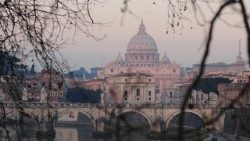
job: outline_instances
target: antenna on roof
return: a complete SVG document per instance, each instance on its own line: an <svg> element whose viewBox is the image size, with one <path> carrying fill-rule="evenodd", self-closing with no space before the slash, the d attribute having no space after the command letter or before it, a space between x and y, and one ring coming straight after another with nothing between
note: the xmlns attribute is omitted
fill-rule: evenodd
<svg viewBox="0 0 250 141"><path fill-rule="evenodd" d="M242 53L241 52L241 40L239 38L239 56L240 58Z"/></svg>

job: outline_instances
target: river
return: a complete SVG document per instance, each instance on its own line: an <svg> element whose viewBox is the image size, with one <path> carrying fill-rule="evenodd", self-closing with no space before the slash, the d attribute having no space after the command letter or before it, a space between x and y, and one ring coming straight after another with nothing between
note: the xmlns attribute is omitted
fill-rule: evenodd
<svg viewBox="0 0 250 141"><path fill-rule="evenodd" d="M112 136L114 137L108 138L100 138L92 137L92 130L90 130L87 128L56 128L56 136L54 140L55 141L115 141L115 135ZM130 141L134 140L135 141L150 141L150 140L146 138L144 133L142 132L133 132L128 135L123 136L122 139L123 140Z"/></svg>
<svg viewBox="0 0 250 141"><path fill-rule="evenodd" d="M55 128L56 134L55 138L51 139L48 138L38 139L35 137L25 137L17 139L18 138L12 138L12 140L25 141L115 141L117 140L114 134L112 137L104 138L92 137L92 136L93 129L90 127L85 126L87 127L57 127ZM141 131L135 131L137 132L132 132L121 137L121 140L124 141L153 141L146 137L145 132ZM4 141L6 140L7 141L7 139L1 139ZM155 139L154 141L156 141Z"/></svg>

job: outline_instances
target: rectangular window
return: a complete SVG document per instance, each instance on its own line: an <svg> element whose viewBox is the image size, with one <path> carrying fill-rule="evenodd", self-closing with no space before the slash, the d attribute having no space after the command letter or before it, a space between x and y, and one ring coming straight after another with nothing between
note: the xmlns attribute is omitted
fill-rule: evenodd
<svg viewBox="0 0 250 141"><path fill-rule="evenodd" d="M127 97L128 95L128 91L125 91L124 93L124 97Z"/></svg>
<svg viewBox="0 0 250 141"><path fill-rule="evenodd" d="M137 101L139 101L139 98L137 98Z"/></svg>
<svg viewBox="0 0 250 141"><path fill-rule="evenodd" d="M151 91L148 91L148 96L151 96Z"/></svg>
<svg viewBox="0 0 250 141"><path fill-rule="evenodd" d="M156 94L160 93L159 92L159 89L156 89Z"/></svg>
<svg viewBox="0 0 250 141"><path fill-rule="evenodd" d="M149 101L151 101L151 98L148 98Z"/></svg>
<svg viewBox="0 0 250 141"><path fill-rule="evenodd" d="M204 99L204 94L201 94L201 101L205 100Z"/></svg>
<svg viewBox="0 0 250 141"><path fill-rule="evenodd" d="M136 96L140 96L140 89L137 89L136 92Z"/></svg>

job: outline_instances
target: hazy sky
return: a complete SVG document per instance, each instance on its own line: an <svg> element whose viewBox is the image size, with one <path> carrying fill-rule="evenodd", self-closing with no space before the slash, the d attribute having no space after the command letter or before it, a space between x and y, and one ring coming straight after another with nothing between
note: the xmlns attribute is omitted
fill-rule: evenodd
<svg viewBox="0 0 250 141"><path fill-rule="evenodd" d="M168 26L167 11L167 5L165 0L130 0L129 5L130 9L139 17L136 17L127 13L124 19L123 25L121 25L122 12L121 11L123 0L107 0L104 4L91 5L92 14L94 21L106 23L107 22L111 22L96 29L94 33L98 36L106 35L105 39L98 41L91 38L87 38L83 35L77 37L74 44L70 45L62 50L63 55L67 58L68 62L77 69L82 66L86 68L103 66L114 58L119 52L124 55L129 41L137 32L141 19L143 19L147 33L153 37L157 45L161 57L165 51L171 60L181 64L181 66L190 66L193 64L198 63L203 52L204 46L203 42L206 36L205 32L207 27L198 26L193 17L192 11L190 9L188 16L191 21L185 21L183 30L181 32L171 33L166 34L166 30ZM211 53L208 62L218 62L220 61L229 63L234 61L238 52L239 39L241 39L242 50L244 59L246 59L246 55L245 34L244 29L231 27L221 22L219 22L216 27ZM232 24L241 22L239 16L231 14L229 10L223 18ZM208 19L209 19L209 10L204 7L204 10ZM216 4L211 6L216 10ZM247 5L250 6L249 0L247 0Z"/></svg>

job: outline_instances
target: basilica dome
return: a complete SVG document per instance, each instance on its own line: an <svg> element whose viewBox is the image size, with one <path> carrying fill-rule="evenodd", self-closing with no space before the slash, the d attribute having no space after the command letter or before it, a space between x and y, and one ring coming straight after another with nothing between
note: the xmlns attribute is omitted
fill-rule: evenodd
<svg viewBox="0 0 250 141"><path fill-rule="evenodd" d="M143 23L143 21L139 27L138 33L131 38L131 40L130 40L127 48L127 52L133 53L136 52L157 52L157 48L156 44L154 40L150 35L146 33L146 29Z"/></svg>

